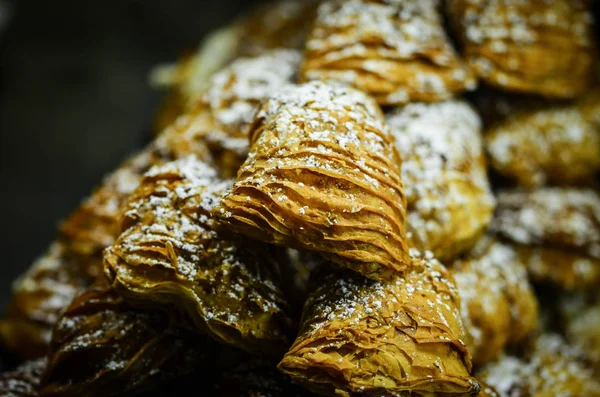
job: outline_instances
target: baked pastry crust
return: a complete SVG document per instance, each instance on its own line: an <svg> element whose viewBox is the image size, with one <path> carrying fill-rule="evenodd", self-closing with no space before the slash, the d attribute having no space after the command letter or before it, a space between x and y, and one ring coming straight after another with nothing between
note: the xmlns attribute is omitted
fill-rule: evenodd
<svg viewBox="0 0 600 397"><path fill-rule="evenodd" d="M193 330L205 332L215 339L258 354L276 355L283 352L286 345L286 332L290 322L286 313L287 307L277 283L276 263L273 251L267 246L256 243L245 244L238 240L225 240L214 231L210 211L231 183L220 180L213 168L191 156L150 170L124 207L120 235L115 244L105 251L105 273L115 289L132 304L160 309L170 313L174 321Z"/></svg>
<svg viewBox="0 0 600 397"><path fill-rule="evenodd" d="M372 95L380 104L395 105L415 101L425 101L430 102L448 99L456 94L475 87L476 81L470 71L457 56L442 26L442 19L435 0L380 0L330 0L321 4L315 25L306 45L305 61L302 70L302 79L307 80L336 80L346 82Z"/></svg>
<svg viewBox="0 0 600 397"><path fill-rule="evenodd" d="M477 394L479 387L474 378L470 377L471 364L470 357L463 342L464 334L459 312L459 300L457 290L447 270L429 254L424 259L413 249L413 272L389 281L373 281L346 270L332 272L325 266L312 279L312 292L306 304L298 337L279 365L280 370L291 376L294 381L322 395L350 396L355 393L394 395L468 396Z"/></svg>
<svg viewBox="0 0 600 397"><path fill-rule="evenodd" d="M408 204L407 231L412 244L419 250L431 250L440 261L448 260L472 247L486 230L492 218L495 203L487 177L481 134L481 123L478 116L465 101L453 100L434 104L416 103L395 110L387 115L387 121L393 134L402 160L401 173Z"/></svg>
<svg viewBox="0 0 600 397"><path fill-rule="evenodd" d="M452 263L450 270L455 280L461 301L461 314L467 334L466 343L475 365L479 365L498 357L507 345L520 342L534 333L537 327L538 311L538 302L527 278L527 270L521 262L513 247L486 236L479 241L473 250L464 257Z"/></svg>
<svg viewBox="0 0 600 397"><path fill-rule="evenodd" d="M152 387L160 383L179 378L191 373L207 363L213 353L209 344L205 343L196 335L170 327L166 316L159 313L131 310L116 293L105 285L99 284L79 295L61 317L55 328L48 356L48 365L41 382L39 397L62 396L86 396L131 395Z"/></svg>
<svg viewBox="0 0 600 397"><path fill-rule="evenodd" d="M28 361L20 365L16 368L10 371L0 374L0 394L4 397L38 397L37 391L43 371L45 370L47 362L45 358L42 358L34 360Z"/></svg>
<svg viewBox="0 0 600 397"><path fill-rule="evenodd" d="M492 228L497 234L519 245L517 249L522 260L528 267L530 275L540 281L548 281L567 289L580 289L594 284L598 279L598 264L600 260L600 196L593 189L559 188L543 188L534 191L516 190L505 190L498 193L498 205Z"/></svg>
<svg viewBox="0 0 600 397"><path fill-rule="evenodd" d="M376 104L363 93L342 85L312 82L297 86L290 86L283 88L262 104L250 129L251 151L232 188L213 212L230 229L255 239L295 248L321 252L336 263L350 268L372 278L385 278L411 267L406 257L408 249L405 239L405 200L398 166L400 162L390 133L385 126L382 114Z"/></svg>
<svg viewBox="0 0 600 397"><path fill-rule="evenodd" d="M572 98L582 94L591 82L594 47L593 40L592 17L586 0L521 1L517 0L496 0L483 2L476 0L455 0L446 2L450 19L456 29L464 47L463 52L468 63L480 79L493 86L506 90L559 98Z"/></svg>
<svg viewBox="0 0 600 397"><path fill-rule="evenodd" d="M556 334L544 333L535 340L524 358L520 358L513 356L504 356L497 361L486 365L479 371L478 377L492 386L503 396L525 397L566 396L600 396L600 384L594 377L590 369L581 362L582 353L568 344L563 338Z"/></svg>
<svg viewBox="0 0 600 397"><path fill-rule="evenodd" d="M510 117L489 130L485 137L486 147L492 167L500 174L525 187L535 187L550 184L573 184L592 179L600 167L600 135L586 119L577 104L568 106L557 106L521 112Z"/></svg>

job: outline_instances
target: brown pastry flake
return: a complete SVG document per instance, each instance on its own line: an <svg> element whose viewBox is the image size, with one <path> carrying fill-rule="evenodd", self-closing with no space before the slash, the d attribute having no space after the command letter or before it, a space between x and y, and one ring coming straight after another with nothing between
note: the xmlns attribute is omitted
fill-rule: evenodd
<svg viewBox="0 0 600 397"><path fill-rule="evenodd" d="M488 182L482 146L481 123L478 116L465 101L454 100L433 104L417 103L393 110L386 118L396 141L396 146L402 159L401 172L408 204L407 233L415 247L421 250L431 250L440 261L448 260L473 246L486 229L492 218L495 201Z"/></svg>
<svg viewBox="0 0 600 397"><path fill-rule="evenodd" d="M409 268L405 238L405 200L398 166L400 162L382 115L376 104L361 92L341 85L312 82L298 86L288 85L263 103L250 130L252 146L248 159L244 164L232 189L213 212L231 229L252 238L290 247L321 252L337 263L374 278L384 278Z"/></svg>
<svg viewBox="0 0 600 397"><path fill-rule="evenodd" d="M269 247L258 243L245 243L234 240L225 240L213 230L211 210L231 183L220 180L213 168L191 156L150 170L125 206L121 226L122 232L114 245L105 250L105 272L115 288L132 304L160 309L171 313L176 321L189 328L206 332L215 339L258 354L277 355L285 348L287 327L290 321L286 314L286 304L277 285L275 256Z"/></svg>
<svg viewBox="0 0 600 397"><path fill-rule="evenodd" d="M464 334L459 312L459 299L455 285L446 269L428 253L424 258L413 249L413 271L394 280L380 281L371 280L346 270L331 272L326 266L312 280L313 291L305 306L301 328L298 337L279 365L280 369L295 381L320 394L347 396L364 393L370 395L415 395L464 396L476 395L479 390L477 382L470 376L471 362L463 340Z"/></svg>
<svg viewBox="0 0 600 397"><path fill-rule="evenodd" d="M588 2L584 0L523 1L519 0L494 0L490 1L468 0L453 0L446 2L450 17L464 45L464 55L467 61L479 78L489 84L505 90L536 94L559 98L572 98L578 96L588 87L592 77L592 66L594 55L592 16L588 9Z"/></svg>
<svg viewBox="0 0 600 397"><path fill-rule="evenodd" d="M306 45L306 59L301 71L304 80L336 80L346 82L372 95L381 104L402 104L413 101L436 101L448 99L455 94L475 87L476 82L471 73L458 58L444 30L436 0L331 0L321 4L315 25Z"/></svg>

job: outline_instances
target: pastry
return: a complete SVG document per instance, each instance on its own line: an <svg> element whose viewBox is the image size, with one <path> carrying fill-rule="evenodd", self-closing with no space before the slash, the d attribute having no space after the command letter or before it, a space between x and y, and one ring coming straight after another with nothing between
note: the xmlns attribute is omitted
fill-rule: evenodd
<svg viewBox="0 0 600 397"><path fill-rule="evenodd" d="M118 234L118 220L121 208L129 195L138 185L142 175L154 164L160 164L172 158L176 158L193 153L211 162L209 150L197 137L184 132L190 128L172 127L145 149L134 155L107 177L82 204L71 213L60 226L57 240L48 250L14 285L13 294L7 315L0 322L0 340L3 345L25 359L38 357L44 354L48 343L51 329L59 314L75 296L79 289L88 286L103 273L102 266L102 251L113 242ZM205 120L200 117L196 119L189 119L186 123L204 123Z"/></svg>
<svg viewBox="0 0 600 397"><path fill-rule="evenodd" d="M214 231L211 210L231 183L218 179L215 170L191 156L153 168L149 171L123 208L120 237L104 252L105 272L113 287L133 305L154 308L170 313L174 321L191 329L207 333L215 339L258 354L276 355L285 349L287 328L290 322L286 313L286 304L277 284L275 255L270 247L257 243L245 243L239 240L226 240Z"/></svg>
<svg viewBox="0 0 600 397"><path fill-rule="evenodd" d="M102 396L133 395L144 390L151 390L155 385L187 375L215 362L211 345L196 335L170 327L166 316L156 312L141 312L130 309L116 293L102 284L89 289L76 298L61 317L54 330L48 356L48 366L43 375L37 397L64 396Z"/></svg>
<svg viewBox="0 0 600 397"><path fill-rule="evenodd" d="M535 187L550 184L572 184L592 179L600 167L600 135L585 118L577 106L572 105L546 108L522 112L512 116L490 129L485 137L486 149L489 155L491 166L500 174L525 187Z"/></svg>
<svg viewBox="0 0 600 397"><path fill-rule="evenodd" d="M306 80L336 80L348 83L372 95L380 104L395 105L415 101L433 102L447 99L476 85L474 77L457 56L443 28L442 19L435 0L328 0L320 6L317 19L311 34L306 44L305 59L302 69L302 77Z"/></svg>
<svg viewBox="0 0 600 397"><path fill-rule="evenodd" d="M38 397L37 390L43 372L46 366L46 359L44 358L34 360L25 362L17 367L16 369L0 374L0 394L4 397Z"/></svg>
<svg viewBox="0 0 600 397"><path fill-rule="evenodd" d="M598 294L582 293L564 295L560 297L558 307L564 333L569 342L584 352L586 357L593 366L596 374L600 374L600 334L598 331L600 328L600 298Z"/></svg>
<svg viewBox="0 0 600 397"><path fill-rule="evenodd" d="M558 98L572 98L581 94L591 83L594 54L592 19L586 0L555 0L551 1L533 0L528 1L514 0L493 0L484 2L477 0L455 0L446 2L450 20L455 28L462 43L465 58L478 77L487 83L503 90L534 94Z"/></svg>
<svg viewBox="0 0 600 397"><path fill-rule="evenodd" d="M205 140L211 150L213 156L219 163L224 177L235 177L239 168L246 158L248 151L248 128L261 101L269 96L272 92L289 83L295 82L301 56L298 51L280 49L267 51L258 56L238 59L212 77L202 100L207 106L215 120L215 127L206 135Z"/></svg>
<svg viewBox="0 0 600 397"><path fill-rule="evenodd" d="M486 365L479 372L478 377L496 389L500 396L513 397L582 396L591 397L600 396L600 384L594 377L590 369L580 362L581 352L566 343L558 334L542 334L535 341L524 358L513 356L504 356L495 362Z"/></svg>
<svg viewBox="0 0 600 397"><path fill-rule="evenodd" d="M408 204L407 233L413 245L420 250L431 250L440 261L448 260L473 246L486 229L493 215L494 201L487 177L480 130L481 123L476 113L463 101L454 100L434 104L414 103L388 113L387 120L396 142L396 146L402 159L401 172Z"/></svg>
<svg viewBox="0 0 600 397"><path fill-rule="evenodd" d="M381 282L368 279L347 270L332 271L327 267L321 267L312 280L312 292L305 306L300 330L296 340L279 365L280 370L291 376L294 381L319 394L331 396L348 396L356 394L375 395L427 395L446 396L472 396L479 392L479 384L469 375L471 368L470 357L463 342L464 334L459 312L459 300L456 288L447 270L430 255L423 257L413 249L413 271L403 277Z"/></svg>
<svg viewBox="0 0 600 397"><path fill-rule="evenodd" d="M450 270L455 279L461 301L461 314L467 333L466 343L475 365L479 365L498 357L507 345L521 342L537 329L538 305L536 297L528 281L526 268L519 260L514 248L485 236L478 243L475 248L463 258L454 261Z"/></svg>
<svg viewBox="0 0 600 397"><path fill-rule="evenodd" d="M0 321L0 334L3 347L14 353L22 359L31 359L43 356L46 352L47 346L50 340L52 327L56 322L62 310L67 307L78 291L93 282L80 268L62 244L55 242L49 248L46 253L36 260L26 272L13 284L13 296L3 317Z"/></svg>
<svg viewBox="0 0 600 397"><path fill-rule="evenodd" d="M385 126L382 114L376 104L361 92L342 85L312 82L297 86L291 85L283 88L262 104L250 128L251 149L234 185L213 212L226 227L251 238L289 247L320 252L340 265L349 267L371 278L382 279L409 268L404 226L405 218L405 201L399 169L400 160L394 147L391 134Z"/></svg>
<svg viewBox="0 0 600 397"><path fill-rule="evenodd" d="M251 11L246 19L241 22L242 30L237 52L243 56L252 55L260 55L272 49L278 48L295 49L302 49L315 19L319 0L278 0L268 2L263 6Z"/></svg>
<svg viewBox="0 0 600 397"><path fill-rule="evenodd" d="M578 289L594 284L598 278L600 259L600 198L596 192L590 189L560 188L544 188L533 191L517 190L504 190L498 194L498 206L492 228L498 235L517 244L517 249L522 261L526 263L531 276L541 281L548 281L567 289Z"/></svg>

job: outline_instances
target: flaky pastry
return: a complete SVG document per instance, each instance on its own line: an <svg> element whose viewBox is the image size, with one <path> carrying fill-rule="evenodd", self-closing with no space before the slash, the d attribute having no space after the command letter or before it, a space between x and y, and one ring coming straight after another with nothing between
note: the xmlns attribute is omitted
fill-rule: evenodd
<svg viewBox="0 0 600 397"><path fill-rule="evenodd" d="M490 164L498 173L517 182L521 186L532 187L550 184L571 184L591 179L600 168L600 135L586 119L578 107L574 105L568 106L557 106L522 112L513 116L491 128L485 136L486 148L490 158Z"/></svg>
<svg viewBox="0 0 600 397"><path fill-rule="evenodd" d="M158 313L131 310L118 295L103 284L89 289L77 297L61 317L54 330L48 356L48 365L43 375L37 397L64 396L100 396L133 395L161 383L187 375L204 366L209 368L212 351L210 345L196 335L170 327L166 316Z"/></svg>
<svg viewBox="0 0 600 397"><path fill-rule="evenodd" d="M514 248L485 236L465 257L455 261L451 266L451 272L454 277L461 301L461 314L467 333L466 344L473 358L474 365L479 365L499 356L507 344L520 342L535 331L537 326L538 306L536 297L528 281L526 268L519 260Z"/></svg>
<svg viewBox="0 0 600 397"><path fill-rule="evenodd" d="M34 360L25 362L14 369L0 374L0 394L4 397L38 397L37 391L41 378L42 374L46 367L47 360L44 358Z"/></svg>
<svg viewBox="0 0 600 397"><path fill-rule="evenodd" d="M477 382L470 376L471 360L463 342L464 332L460 317L458 293L449 273L430 253L423 257L415 250L412 257L414 271L396 279L381 282L367 279L346 269L333 272L327 267L320 268L312 280L312 292L306 304L298 337L279 365L280 370L291 376L293 380L316 392L325 395L347 396L364 393L369 395L460 396L476 395L479 390Z"/></svg>
<svg viewBox="0 0 600 397"><path fill-rule="evenodd" d="M302 69L302 77L306 80L333 80L344 81L370 94L381 104L402 104L413 101L437 101L447 99L458 93L475 87L476 82L471 73L458 58L444 30L441 18L437 8L437 0L328 0L321 5L315 25L306 45L305 60Z"/></svg>
<svg viewBox="0 0 600 397"><path fill-rule="evenodd" d="M592 285L598 280L600 259L600 196L594 191L590 189L560 188L543 188L534 191L516 190L501 191L498 196L498 206L492 228L499 235L518 244L517 250L522 260L527 266L531 275L541 281L548 281L568 289L577 289Z"/></svg>
<svg viewBox="0 0 600 397"><path fill-rule="evenodd" d="M231 229L255 239L295 248L321 252L337 263L350 268L372 278L384 278L409 268L404 226L405 218L405 201L399 169L400 160L394 147L391 134L385 126L382 114L374 101L361 92L341 85L312 82L298 86L290 85L280 90L262 104L250 129L251 151L232 188L213 212Z"/></svg>
<svg viewBox="0 0 600 397"><path fill-rule="evenodd" d="M505 355L495 362L490 363L484 366L479 373L478 377L495 388L502 397L551 397L555 396L584 397L595 397L600 396L600 384L594 377L590 369L580 362L581 352L577 349L569 346L563 338L555 334L542 334L534 342L524 358Z"/></svg>
<svg viewBox="0 0 600 397"><path fill-rule="evenodd" d="M464 55L468 63L479 77L487 83L505 90L536 94L550 97L565 98L572 98L582 93L591 82L594 46L593 44L592 19L586 0L554 0L550 1L536 0L527 1L515 0L493 0L489 1L469 0L453 0L446 2L451 21L455 27L464 46Z"/></svg>
<svg viewBox="0 0 600 397"><path fill-rule="evenodd" d="M289 322L285 312L286 304L276 283L276 261L271 248L261 244L225 240L213 230L210 211L231 183L219 179L215 171L204 163L191 156L150 170L124 207L120 235L115 244L105 251L105 272L115 289L132 304L160 309L169 312L181 325L205 332L218 340L259 354L276 355L284 349L286 341L286 328Z"/></svg>
<svg viewBox="0 0 600 397"><path fill-rule="evenodd" d="M472 247L488 226L493 214L494 202L487 176L481 138L481 123L476 113L464 101L455 100L433 104L414 103L388 113L387 119L402 160L401 173L408 205L407 226L407 235L417 249L432 251L439 260L447 260Z"/></svg>

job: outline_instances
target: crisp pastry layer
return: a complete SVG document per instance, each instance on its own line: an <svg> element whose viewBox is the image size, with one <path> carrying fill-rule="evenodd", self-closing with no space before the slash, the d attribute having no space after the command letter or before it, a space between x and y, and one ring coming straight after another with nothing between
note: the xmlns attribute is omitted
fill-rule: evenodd
<svg viewBox="0 0 600 397"><path fill-rule="evenodd" d="M458 58L444 30L436 0L331 0L323 2L319 9L318 16L306 46L302 75L304 80L336 80L348 83L372 95L380 104L395 105L415 101L433 102L448 99L458 93L475 87L476 82L470 71Z"/></svg>
<svg viewBox="0 0 600 397"><path fill-rule="evenodd" d="M44 354L50 337L50 331L60 312L67 307L79 289L86 287L103 274L102 265L102 250L113 243L119 232L119 218L121 209L130 193L137 187L143 174L151 167L171 159L193 154L211 162L210 153L197 131L204 130L209 121L201 113L174 126L147 147L127 160L105 179L61 224L57 239L43 256L14 284L13 295L7 314L0 322L0 336L3 345L23 358L35 358ZM190 123L197 127L191 128Z"/></svg>
<svg viewBox="0 0 600 397"><path fill-rule="evenodd" d="M528 281L527 270L516 253L515 248L489 237L484 237L477 244L475 248L464 257L453 262L450 270L455 280L461 301L461 314L467 334L466 342L468 349L472 356L474 365L479 365L496 358L502 353L507 345L517 343L534 333L537 327L538 311L538 303L533 290Z"/></svg>
<svg viewBox="0 0 600 397"><path fill-rule="evenodd" d="M291 85L283 88L262 104L250 129L251 151L232 188L213 212L229 229L255 239L295 248L321 252L336 263L350 268L372 278L382 279L409 268L405 235L405 199L399 169L400 160L394 147L392 135L384 124L384 118L374 101L361 92L342 85L312 82L297 86Z"/></svg>
<svg viewBox="0 0 600 397"><path fill-rule="evenodd" d="M512 241L518 245L517 250L521 259L527 266L532 277L539 281L547 281L569 290L586 288L597 282L600 271L600 196L593 189L559 188L542 188L534 191L518 190L505 190L498 193L498 206L492 228L499 236Z"/></svg>
<svg viewBox="0 0 600 397"><path fill-rule="evenodd" d="M287 327L290 322L285 312L286 304L277 284L276 271L277 264L272 248L259 243L247 243L237 240L224 240L213 228L211 210L231 183L219 179L213 168L191 156L153 169L146 174L140 186L132 195L123 210L120 235L115 244L105 251L105 272L115 289L132 304L151 307L169 312L181 325L207 333L217 340L260 354L276 355L285 349Z"/></svg>
<svg viewBox="0 0 600 397"><path fill-rule="evenodd" d="M455 0L446 2L450 18L463 44L463 52L468 63L480 79L493 86L506 90L559 98L572 98L578 96L589 86L592 76L592 67L594 55L592 16L588 9L588 1L584 0L523 1L519 0L495 0L482 2L478 0Z"/></svg>
<svg viewBox="0 0 600 397"><path fill-rule="evenodd" d="M25 362L14 369L0 374L0 395L7 397L38 397L37 391L43 371L45 370L47 362L45 358L42 358Z"/></svg>
<svg viewBox="0 0 600 397"><path fill-rule="evenodd" d="M203 366L210 367L207 361L214 361L212 347L196 335L169 327L167 316L153 312L141 312L130 309L116 293L102 284L86 291L76 298L62 316L55 327L48 355L48 366L44 373L37 397L64 396L97 396L132 395L144 390L151 390L155 385L187 375Z"/></svg>
<svg viewBox="0 0 600 397"><path fill-rule="evenodd" d="M600 167L600 135L591 123L587 121L579 107L575 105L557 106L521 112L509 117L489 130L485 138L491 166L500 174L526 187L534 187L549 184L572 184L592 179Z"/></svg>
<svg viewBox="0 0 600 397"><path fill-rule="evenodd" d="M478 377L496 389L500 396L521 397L574 396L600 397L600 385L590 369L581 361L582 352L571 346L559 335L546 333L539 336L533 343L529 350L523 358L507 355L494 362L485 365L478 373Z"/></svg>
<svg viewBox="0 0 600 397"><path fill-rule="evenodd" d="M291 376L294 381L322 395L348 396L363 393L370 395L404 395L469 396L478 394L479 384L469 375L471 368L470 356L463 342L464 332L460 317L458 292L447 270L429 254L423 257L413 250L413 271L403 277L381 282L367 279L348 270L332 271L327 267L320 268L312 280L312 292L305 306L300 330L296 340L279 365L280 370Z"/></svg>
<svg viewBox="0 0 600 397"><path fill-rule="evenodd" d="M415 103L395 110L387 115L387 121L393 134L402 160L401 173L408 205L407 233L413 245L419 249L432 251L439 260L445 261L472 247L487 228L492 218L495 203L487 177L481 134L481 122L472 108L465 101L454 100L435 104Z"/></svg>

